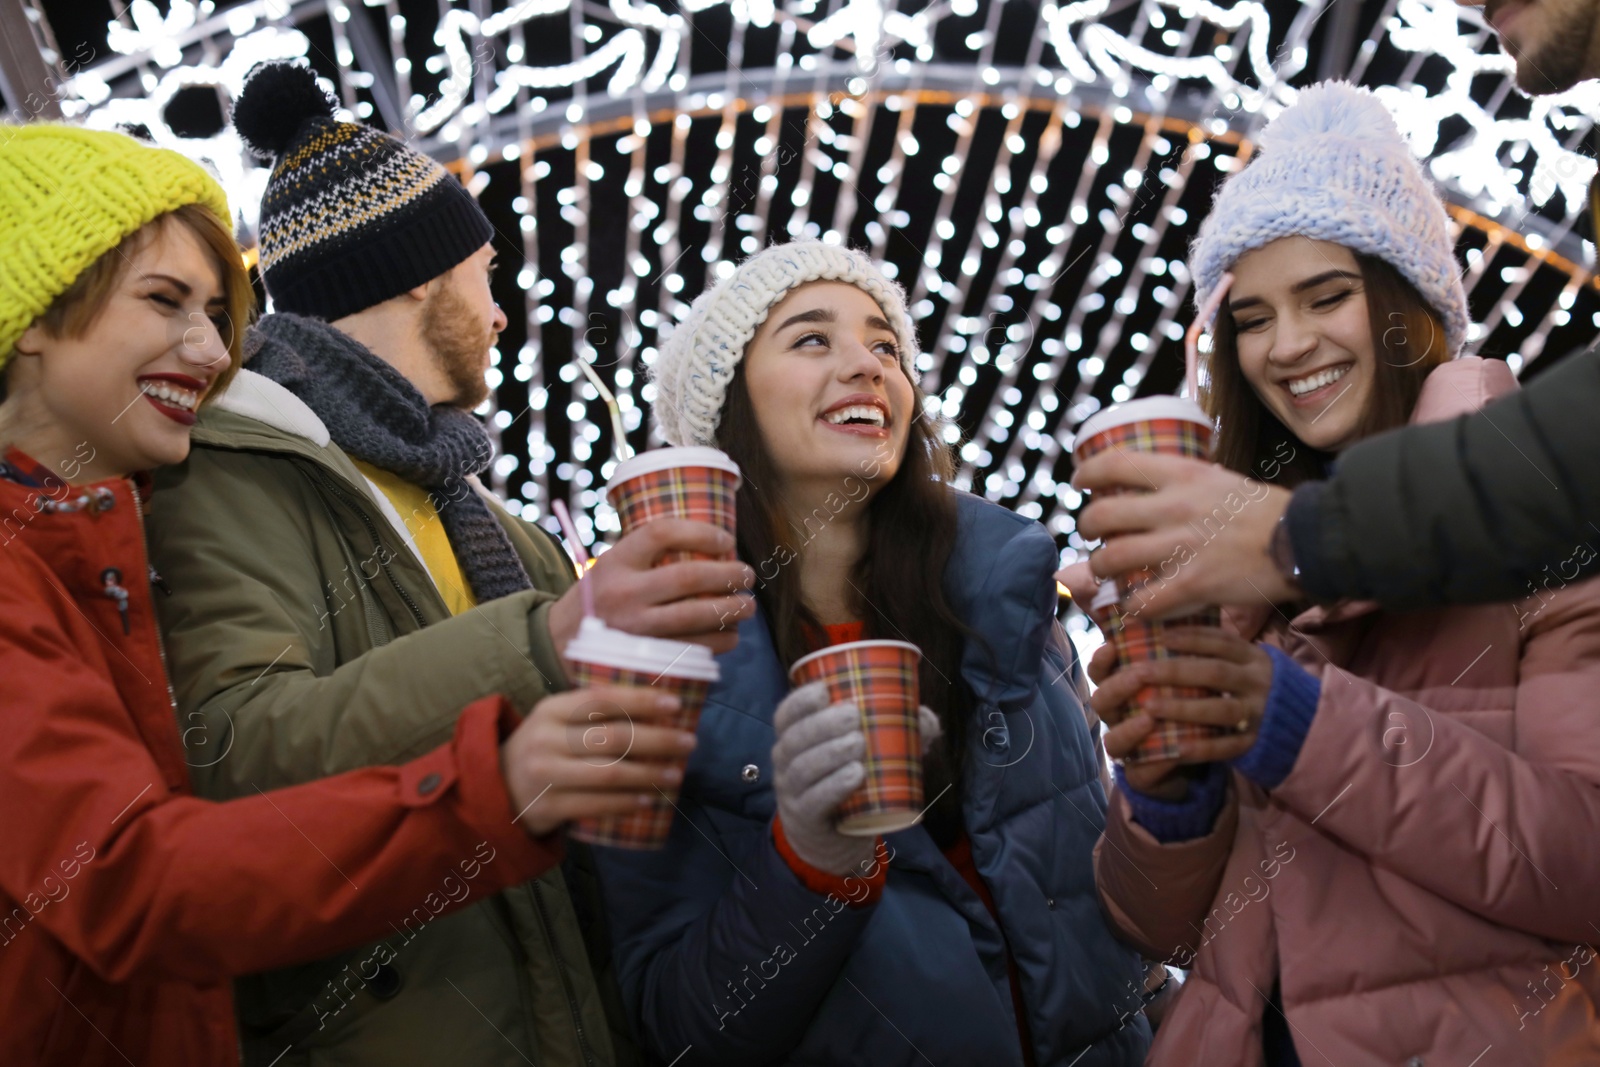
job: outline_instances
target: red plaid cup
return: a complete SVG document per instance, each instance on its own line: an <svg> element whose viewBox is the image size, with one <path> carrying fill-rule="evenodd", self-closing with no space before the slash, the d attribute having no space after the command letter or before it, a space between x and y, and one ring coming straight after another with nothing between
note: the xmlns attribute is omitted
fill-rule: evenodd
<svg viewBox="0 0 1600 1067"><path fill-rule="evenodd" d="M1119 669L1132 663L1171 658L1162 638L1171 627L1221 626L1220 610L1212 609L1193 615L1161 621L1147 621L1124 611L1114 602L1092 608L1089 614L1108 636L1116 652ZM1183 742L1216 736L1227 731L1215 727L1156 718L1155 728L1124 762L1131 763L1176 758ZM1140 689L1128 705L1128 715L1136 714L1147 707L1150 701L1158 698L1191 699L1207 698L1215 695L1212 691L1195 687L1147 686Z"/></svg>
<svg viewBox="0 0 1600 1067"><path fill-rule="evenodd" d="M736 494L742 479L737 464L720 450L706 447L685 447L650 450L619 463L606 490L607 500L618 513L622 535L660 518L680 518L710 523L735 534L736 530ZM683 551L664 554L657 565L696 559L735 559L733 549L720 557Z"/></svg>
<svg viewBox="0 0 1600 1067"><path fill-rule="evenodd" d="M1212 423L1199 406L1183 398L1163 396L1138 399L1111 407L1085 421L1079 429L1074 450L1075 464L1112 448L1207 458L1212 440ZM1098 595L1088 611L1116 649L1118 669L1136 662L1170 658L1162 636L1169 628L1187 626L1220 627L1220 611L1213 609L1182 618L1157 621L1140 618L1136 590L1143 583L1162 580L1156 571L1142 570L1118 576L1114 595ZM1156 719L1156 728L1125 761L1131 763L1176 757L1183 741L1216 736L1227 731L1214 727ZM1145 709L1155 698L1202 698L1214 695L1211 691L1190 687L1152 686L1141 689L1126 707L1129 716ZM1131 608L1118 605L1132 593L1135 601ZM1111 490L1108 495L1137 490Z"/></svg>
<svg viewBox="0 0 1600 1067"><path fill-rule="evenodd" d="M651 723L696 732L707 692L720 673L710 651L702 646L634 635L607 628L599 619L585 618L578 637L568 644L564 657L569 661L575 687L617 686L650 687L673 693L681 702L681 708L670 717ZM659 790L652 804L629 814L575 820L570 830L572 837L592 844L631 849L661 849L667 840L675 813L676 791ZM585 741L585 726L578 724L574 733L574 745L584 750L586 759L591 755ZM591 753L596 761L614 762L628 757L626 751L614 753ZM598 707L593 716L594 727L614 718ZM688 758L674 762L682 771Z"/></svg>
<svg viewBox="0 0 1600 1067"><path fill-rule="evenodd" d="M790 669L791 683L797 687L819 681L826 685L831 703L853 702L859 710L862 730L866 738L866 782L838 808L836 829L844 835L870 837L907 828L920 820L924 806L921 739L918 716L919 696L918 668L922 652L914 645L901 641L867 640L831 646L797 660Z"/></svg>

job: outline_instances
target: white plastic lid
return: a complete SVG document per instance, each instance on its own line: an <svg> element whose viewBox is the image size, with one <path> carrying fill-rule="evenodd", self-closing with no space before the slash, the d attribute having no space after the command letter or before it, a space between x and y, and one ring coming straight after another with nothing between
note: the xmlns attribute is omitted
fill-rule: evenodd
<svg viewBox="0 0 1600 1067"><path fill-rule="evenodd" d="M682 467L707 467L724 470L734 475L736 489L742 480L739 467L727 454L718 449L702 446L686 446L655 449L640 453L618 463L610 480L609 486L615 486L641 475Z"/></svg>
<svg viewBox="0 0 1600 1067"><path fill-rule="evenodd" d="M1134 422L1161 419L1174 419L1194 422L1209 428L1213 426L1212 420L1194 400L1176 396L1154 396L1139 398L1116 404L1099 412L1085 420L1079 427L1074 438L1073 448L1092 437L1109 429Z"/></svg>
<svg viewBox="0 0 1600 1067"><path fill-rule="evenodd" d="M1100 583L1090 604L1092 610L1097 611L1114 606L1120 601L1121 597L1117 582L1114 578L1104 580Z"/></svg>
<svg viewBox="0 0 1600 1067"><path fill-rule="evenodd" d="M584 617L578 633L567 646L564 654L567 659L646 674L653 677L668 676L715 682L720 679L720 671L711 650L702 645L637 635L608 627L598 617Z"/></svg>
<svg viewBox="0 0 1600 1067"><path fill-rule="evenodd" d="M920 660L921 652L920 647L907 642L891 640L878 640L874 639L843 643L829 646L800 658L790 668L789 674L792 681L796 677L801 666L815 659L856 648L886 646L907 649Z"/></svg>

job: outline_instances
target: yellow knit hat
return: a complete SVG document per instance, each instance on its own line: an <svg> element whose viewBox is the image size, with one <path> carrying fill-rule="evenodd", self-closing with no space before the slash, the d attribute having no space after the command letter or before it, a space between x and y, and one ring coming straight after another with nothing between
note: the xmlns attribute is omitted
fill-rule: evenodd
<svg viewBox="0 0 1600 1067"><path fill-rule="evenodd" d="M224 190L196 163L174 151L156 148L120 133L44 123L0 128L0 370L4 370L18 338L86 268L148 222L183 205L199 202L227 222L231 217Z"/></svg>

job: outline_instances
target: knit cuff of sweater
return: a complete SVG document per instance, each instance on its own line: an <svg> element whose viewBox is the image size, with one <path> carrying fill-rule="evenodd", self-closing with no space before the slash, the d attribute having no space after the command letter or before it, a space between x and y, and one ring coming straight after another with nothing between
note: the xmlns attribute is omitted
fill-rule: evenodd
<svg viewBox="0 0 1600 1067"><path fill-rule="evenodd" d="M1210 833L1225 801L1228 771L1222 764L1207 764L1204 775L1190 781L1188 796L1182 801L1167 801L1140 792L1129 784L1121 766L1115 768L1116 780L1128 801L1134 820L1161 843L1171 844L1203 837Z"/></svg>
<svg viewBox="0 0 1600 1067"><path fill-rule="evenodd" d="M1273 662L1273 676L1256 742L1244 754L1230 762L1240 772L1264 789L1275 789L1291 772L1311 727L1320 698L1320 681L1280 650L1270 646L1263 646Z"/></svg>

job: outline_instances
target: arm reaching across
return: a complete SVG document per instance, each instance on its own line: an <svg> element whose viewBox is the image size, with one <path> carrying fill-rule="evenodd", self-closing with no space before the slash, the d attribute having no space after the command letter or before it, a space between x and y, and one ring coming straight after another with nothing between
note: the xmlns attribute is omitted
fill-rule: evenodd
<svg viewBox="0 0 1600 1067"><path fill-rule="evenodd" d="M1393 431L1359 442L1342 453L1333 477L1288 492L1194 459L1106 452L1085 463L1074 475L1074 486L1090 491L1122 486L1153 491L1097 500L1081 516L1080 531L1088 538L1122 535L1093 554L1092 567L1100 576L1148 566L1163 577L1142 593L1144 608L1157 616L1181 613L1204 603L1243 604L1263 597L1278 602L1298 595L1270 554L1274 528L1284 515L1300 588L1317 599L1373 599L1394 608L1507 600L1563 586L1600 568L1600 475L1587 460L1600 451L1600 352L1590 350L1565 361L1528 386L1466 417Z"/></svg>

